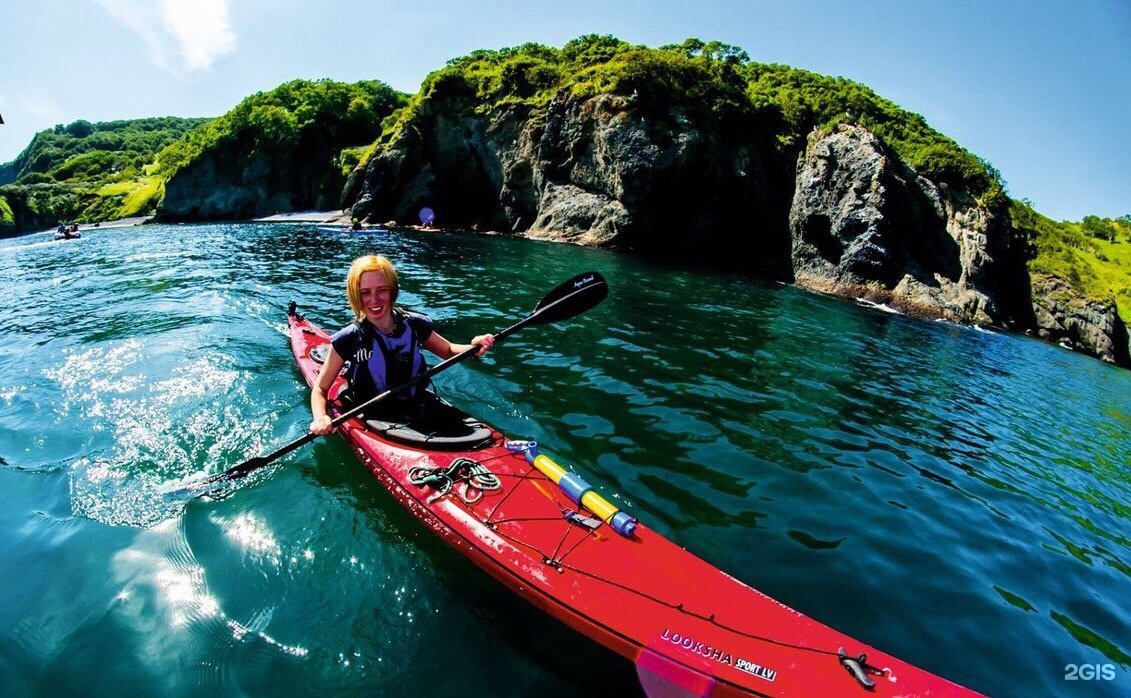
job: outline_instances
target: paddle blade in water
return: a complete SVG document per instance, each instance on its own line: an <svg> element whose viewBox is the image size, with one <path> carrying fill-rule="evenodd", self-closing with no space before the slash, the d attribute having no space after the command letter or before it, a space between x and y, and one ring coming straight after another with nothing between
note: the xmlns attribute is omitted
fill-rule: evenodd
<svg viewBox="0 0 1131 698"><path fill-rule="evenodd" d="M262 456L258 456L252 458L226 472L227 479L238 479L244 477L250 473L270 463L272 460Z"/></svg>
<svg viewBox="0 0 1131 698"><path fill-rule="evenodd" d="M253 472L269 464L276 456L278 452L265 456L256 456L225 471L208 477L193 485L194 496L199 496L208 493L210 488L219 483L241 479Z"/></svg>

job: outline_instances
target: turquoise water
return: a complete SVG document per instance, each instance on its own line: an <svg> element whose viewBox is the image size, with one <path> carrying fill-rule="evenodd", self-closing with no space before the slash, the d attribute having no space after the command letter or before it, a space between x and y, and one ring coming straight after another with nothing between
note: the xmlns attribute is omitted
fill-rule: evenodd
<svg viewBox="0 0 1131 698"><path fill-rule="evenodd" d="M213 500L183 501L160 493L185 477L217 472L302 435L309 421L306 389L289 355L283 310L293 297L317 323L336 329L349 320L341 283L352 257L381 250L400 266L403 303L432 314L444 336L460 341L516 323L557 283L590 268L606 275L610 300L566 324L525 329L487 355L437 376L443 395L517 438L533 438L651 526L724 570L810 616L960 683L999 696L1131 694L1130 555L1131 373L1030 339L909 319L783 286L571 246L485 236L409 232L359 237L316 232L313 226L233 224L106 229L58 244L42 234L0 241L0 590L0 696L117 695L256 695L519 696L632 695L639 690L630 664L521 603L405 514L336 438L309 445ZM1092 680L1079 666L1112 666Z"/></svg>

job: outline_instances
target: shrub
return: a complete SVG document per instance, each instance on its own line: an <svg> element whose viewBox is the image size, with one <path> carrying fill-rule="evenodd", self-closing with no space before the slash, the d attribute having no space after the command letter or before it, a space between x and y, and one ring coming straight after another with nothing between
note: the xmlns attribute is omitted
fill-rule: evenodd
<svg viewBox="0 0 1131 698"><path fill-rule="evenodd" d="M5 196L0 195L0 226L14 226L15 222L13 211Z"/></svg>

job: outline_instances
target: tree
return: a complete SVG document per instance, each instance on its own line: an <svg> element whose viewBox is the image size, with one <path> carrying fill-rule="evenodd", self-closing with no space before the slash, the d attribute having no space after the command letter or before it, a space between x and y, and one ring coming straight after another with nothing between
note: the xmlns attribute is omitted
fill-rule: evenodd
<svg viewBox="0 0 1131 698"><path fill-rule="evenodd" d="M749 54L739 47L729 44L717 41L704 42L697 38L690 38L678 45L661 46L661 50L673 50L682 53L690 58L700 57L710 60L733 64L740 63L748 63L750 59Z"/></svg>
<svg viewBox="0 0 1131 698"><path fill-rule="evenodd" d="M79 119L66 126L65 132L74 137L79 138L83 138L95 132L94 126L88 121L83 119Z"/></svg>
<svg viewBox="0 0 1131 698"><path fill-rule="evenodd" d="M584 66L606 62L616 55L631 48L630 44L610 35L589 34L567 42L561 50L561 56L565 61L574 62Z"/></svg>
<svg viewBox="0 0 1131 698"><path fill-rule="evenodd" d="M1087 235L1110 242L1114 242L1116 231L1115 226L1109 221L1103 219L1093 215L1085 217L1082 223L1082 228Z"/></svg>

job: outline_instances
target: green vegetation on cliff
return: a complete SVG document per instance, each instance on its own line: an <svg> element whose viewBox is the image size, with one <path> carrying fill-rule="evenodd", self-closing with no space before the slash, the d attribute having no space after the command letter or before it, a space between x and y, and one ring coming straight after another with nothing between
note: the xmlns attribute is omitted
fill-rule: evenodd
<svg viewBox="0 0 1131 698"><path fill-rule="evenodd" d="M2 229L14 226L15 223L13 211L5 196L0 193L0 229Z"/></svg>
<svg viewBox="0 0 1131 698"><path fill-rule="evenodd" d="M745 68L749 82L747 93L753 104L777 107L787 127L780 137L803 144L808 133L815 128L830 129L841 123L854 123L865 127L894 149L901 159L915 168L918 173L953 188L965 189L981 199L983 205L1004 203L1004 185L996 169L959 146L956 142L931 128L921 116L903 109L864 86L843 78L833 78L785 66L750 63Z"/></svg>
<svg viewBox="0 0 1131 698"><path fill-rule="evenodd" d="M0 180L0 184L16 183L29 184L64 182L72 180L108 180L123 181L139 175L157 152L193 129L209 121L205 118L164 117L94 123L80 120L37 133L29 145L7 168L10 179Z"/></svg>
<svg viewBox="0 0 1131 698"><path fill-rule="evenodd" d="M1054 221L1036 212L1028 203L1014 201L1010 211L1014 226L1026 233L1030 244L1029 270L1034 273L1056 276L1063 279L1075 290L1091 300L1116 303L1120 317L1131 318L1131 215L1118 219L1103 219L1090 215L1080 222Z"/></svg>
<svg viewBox="0 0 1131 698"><path fill-rule="evenodd" d="M253 94L227 113L158 152L155 173L167 180L206 154L227 153L250 159L259 153L270 154L284 153L296 159L338 157L342 149L371 143L381 131L382 119L407 101L407 96L378 81L365 81L349 84L327 80L294 80L267 92Z"/></svg>
<svg viewBox="0 0 1131 698"><path fill-rule="evenodd" d="M12 162L0 167L0 192L8 194L27 210L21 212L31 225L47 226L64 221L97 221L152 213L157 201L143 194L152 191L153 183L144 171L158 151L207 121L201 118L163 117L93 123L81 120L39 132L24 151Z"/></svg>
<svg viewBox="0 0 1131 698"><path fill-rule="evenodd" d="M845 122L866 126L920 173L949 187L967 190L985 205L1005 202L1004 184L997 170L930 127L920 115L902 109L859 83L783 66L752 62L745 50L723 43L688 39L681 44L652 48L630 44L611 36L587 35L566 43L560 50L534 43L496 50L479 50L452 60L426 77L418 94L387 128L381 143L390 143L426 101L465 99L479 114L516 104L539 109L563 92L579 99L606 93L628 98L643 109L673 102L698 107L705 115L721 116L744 113L775 131L784 150L800 151L813 128L830 128Z"/></svg>
<svg viewBox="0 0 1131 698"><path fill-rule="evenodd" d="M641 106L676 101L707 116L746 115L774 132L784 153L800 151L813 128L827 129L845 121L863 125L883 139L904 161L935 181L972 193L984 204L1007 200L998 171L929 126L921 116L905 110L858 83L779 65L753 62L745 51L729 44L689 39L680 44L649 48L605 35L585 35L557 49L534 43L497 50L476 50L427 75L418 94L408 97L375 80L351 84L297 80L247 98L230 112L214 120L161 118L94 123L81 120L39 133L17 159L0 167L0 226L24 220L96 220L150 213L161 199L169 179L204 156L235 154L246 160L262 155L327 164L336 173L317 180L326 186L339 186L348 173L411 124L417 111L443 99L459 98L479 114L510 106L542 111L556 98L582 98L609 93ZM1094 295L1109 288L1127 289L1122 277L1107 270L1128 268L1125 251L1130 222L1089 218L1080 223L1053 223L1023 204L1013 204L1013 219L1028 232L1034 245L1033 270L1059 274ZM1127 311L1126 290L1120 308Z"/></svg>
<svg viewBox="0 0 1131 698"><path fill-rule="evenodd" d="M377 80L348 84L326 80L316 81L294 80L271 91L250 96L230 112L216 119L157 118L97 123L80 120L40 132L13 162L0 166L1 229L51 227L60 222L89 222L153 214L164 197L166 182L184 168L207 154L222 160L237 153L245 161L263 154L294 163L295 170L321 163L332 167L336 175L315 177L315 185L340 190L348 172L361 158L356 147L372 143L380 132L382 119L408 99ZM295 183L279 181L281 188Z"/></svg>

